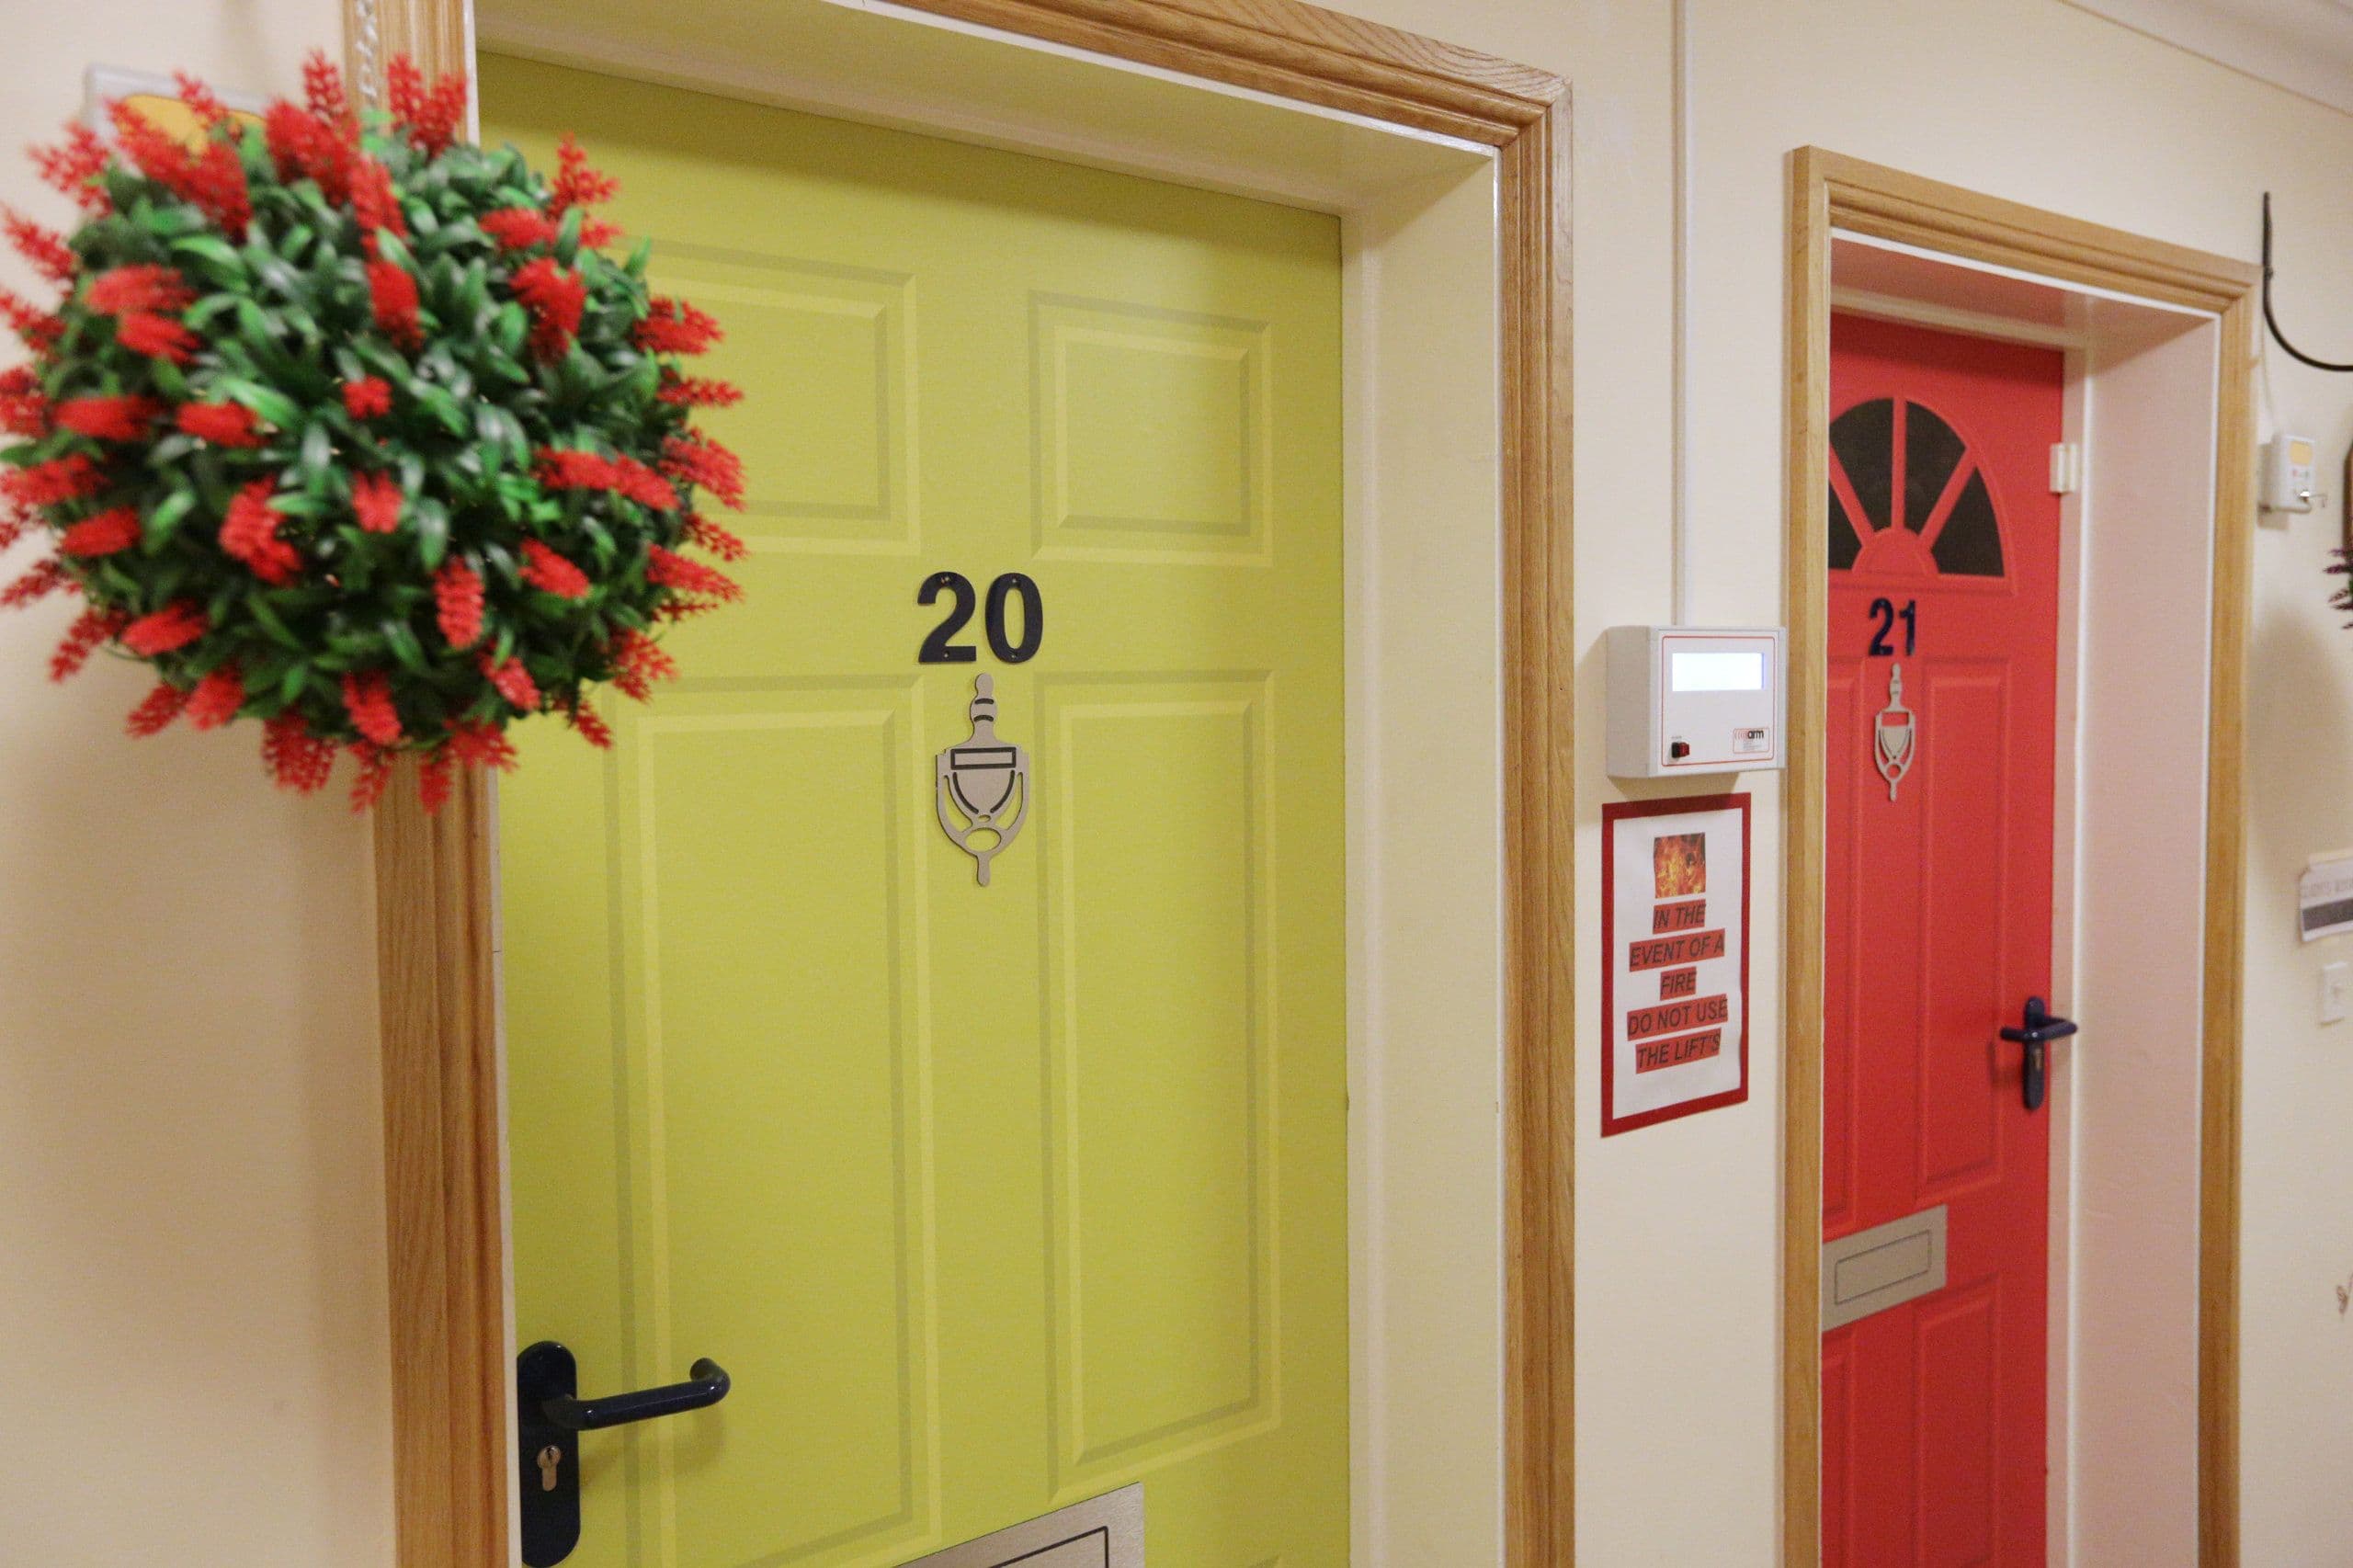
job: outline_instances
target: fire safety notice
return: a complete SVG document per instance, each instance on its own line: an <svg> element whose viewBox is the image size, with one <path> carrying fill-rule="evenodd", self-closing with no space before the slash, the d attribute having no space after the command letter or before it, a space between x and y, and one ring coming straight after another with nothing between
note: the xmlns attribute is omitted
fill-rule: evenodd
<svg viewBox="0 0 2353 1568"><path fill-rule="evenodd" d="M1604 805L1602 918L1604 980L1603 1136L1742 1101L1747 1097L1747 949L1750 796L1741 795L1617 803Z"/></svg>

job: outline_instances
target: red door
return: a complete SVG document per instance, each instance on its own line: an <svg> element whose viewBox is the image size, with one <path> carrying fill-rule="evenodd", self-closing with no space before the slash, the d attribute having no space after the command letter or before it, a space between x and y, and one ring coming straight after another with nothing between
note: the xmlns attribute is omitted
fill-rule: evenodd
<svg viewBox="0 0 2353 1568"><path fill-rule="evenodd" d="M1824 1241L1944 1210L1946 1283L1823 1335L1824 1562L1854 1568L2044 1562L2049 1112L2027 1108L2022 1047L1999 1036L2051 983L2058 503L2048 488L2049 448L2062 437L2063 360L2056 352L1840 315L1833 324L1832 367L1824 1175Z"/></svg>

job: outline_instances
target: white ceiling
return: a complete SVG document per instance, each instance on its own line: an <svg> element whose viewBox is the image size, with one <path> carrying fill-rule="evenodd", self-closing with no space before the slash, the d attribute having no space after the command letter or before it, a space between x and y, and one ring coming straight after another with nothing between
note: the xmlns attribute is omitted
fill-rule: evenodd
<svg viewBox="0 0 2353 1568"><path fill-rule="evenodd" d="M2071 4L2339 109L2353 113L2353 0L2066 0Z"/></svg>

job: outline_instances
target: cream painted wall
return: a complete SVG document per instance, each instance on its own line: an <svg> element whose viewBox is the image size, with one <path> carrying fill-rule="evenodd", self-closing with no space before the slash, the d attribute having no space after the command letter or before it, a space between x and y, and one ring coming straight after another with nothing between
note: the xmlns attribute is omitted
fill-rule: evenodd
<svg viewBox="0 0 2353 1568"><path fill-rule="evenodd" d="M390 1563L389 1397L369 834L337 800L280 796L262 779L250 733L126 741L119 718L146 687L129 666L101 664L65 687L46 680L44 661L68 615L56 605L0 618L0 1560L52 1568L235 1564L239 1568L374 1568ZM193 69L224 88L295 89L305 50L341 47L337 0L77 0L7 6L9 91L0 98L0 200L55 222L67 205L35 181L20 152L77 109L82 68L92 60L148 70ZM32 287L11 256L2 281Z"/></svg>
<svg viewBox="0 0 2353 1568"><path fill-rule="evenodd" d="M120 742L112 717L139 689L120 670L53 689L38 674L56 615L1 621L0 727L15 762L0 773L0 1523L27 1561L375 1564L387 1561L381 1217L364 833L330 801L290 802L264 789L242 736ZM2283 309L2326 352L2353 356L2353 306L2338 260L2353 244L2353 119L2051 0L1688 0L1692 109L1690 613L1700 619L1778 619L1782 154L1809 142L2131 230L2252 259L2259 190L2279 193ZM1579 1017L1579 1519L1586 1561L1605 1564L1769 1563L1777 1538L1779 1034L1771 935L1760 931L1750 1104L1601 1142L1595 1135L1597 1019L1590 1016L1598 806L1618 793L1586 746L1578 812L1586 1016ZM2353 1272L2353 1027L2313 1024L2316 965L2340 952L2296 946L2289 893L2305 856L2353 845L2353 653L2326 603L2330 525L2315 517L2257 539L2245 1131L2245 1561L2286 1567L2337 1562L2353 1532L2353 1405L2344 1397L2353 1330L2334 1292ZM1574 81L1580 727L1597 734L1600 629L1669 614L1675 26L1668 0L1342 0L1348 10L1554 69ZM230 85L285 86L301 50L333 33L334 0L85 1L17 10L0 145L21 145L63 111L85 59L199 66ZM2297 368L2268 357L2276 415L2339 451L2353 434L2353 381ZM1773 781L1756 778L1759 910L1779 902ZM0 196L52 210L12 158L0 161Z"/></svg>

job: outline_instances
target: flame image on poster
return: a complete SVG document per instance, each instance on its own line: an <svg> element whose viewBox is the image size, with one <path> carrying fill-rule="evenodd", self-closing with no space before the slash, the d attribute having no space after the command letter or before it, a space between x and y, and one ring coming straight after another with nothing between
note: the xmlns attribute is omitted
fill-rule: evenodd
<svg viewBox="0 0 2353 1568"><path fill-rule="evenodd" d="M1684 833L1659 835L1653 843L1653 858L1655 897L1661 900L1686 897L1704 893L1707 887L1706 834L1702 833Z"/></svg>

